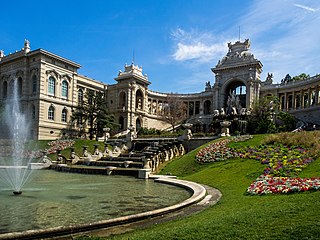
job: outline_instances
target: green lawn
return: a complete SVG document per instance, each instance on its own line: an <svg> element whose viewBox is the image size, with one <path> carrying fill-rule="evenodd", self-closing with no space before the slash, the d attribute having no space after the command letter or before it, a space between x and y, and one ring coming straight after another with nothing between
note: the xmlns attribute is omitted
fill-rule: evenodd
<svg viewBox="0 0 320 240"><path fill-rule="evenodd" d="M197 151L196 149L185 156L173 161L166 166L161 173L176 175L181 178L208 185L219 189L223 195L220 201L215 205L201 212L188 217L143 229L136 230L125 234L113 236L108 238L81 238L85 239L188 239L320 239L320 191L316 192L297 193L286 195L279 194L275 195L253 196L246 194L246 188L263 172L264 166L257 161L245 159L235 159L222 162L205 164L199 164L195 162L194 157ZM306 169L301 173L300 177L311 177L320 176L320 159L308 165ZM260 135L245 143L232 143L233 147L240 145L253 145L258 144L263 140L264 136Z"/></svg>

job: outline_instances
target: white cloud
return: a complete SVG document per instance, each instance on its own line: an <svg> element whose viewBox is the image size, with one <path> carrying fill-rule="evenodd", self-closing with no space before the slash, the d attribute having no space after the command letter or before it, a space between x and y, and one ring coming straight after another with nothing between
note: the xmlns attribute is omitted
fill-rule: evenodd
<svg viewBox="0 0 320 240"><path fill-rule="evenodd" d="M177 49L173 56L176 61L182 61L196 59L202 62L205 62L210 61L216 57L218 55L225 53L225 49L223 45L219 44L217 44L207 45L201 42L197 42L199 43L191 44L187 45L189 44L178 43L177 45Z"/></svg>
<svg viewBox="0 0 320 240"><path fill-rule="evenodd" d="M320 24L320 1L304 0L302 4L298 3L299 0L284 0L280 1L276 0L258 0L252 2L251 6L246 10L246 14L233 22L231 28L217 34L213 34L209 32L192 29L188 31L178 28L171 33L174 44L174 51L170 58L177 62L183 62L190 71L189 79L184 79L184 86L190 89L210 79L210 73L208 73L208 65L214 66L227 52L227 42L234 42L238 39L230 39L229 36L234 36L234 30L235 26L241 26L241 39L249 38L251 41L251 51L263 64L263 71L261 79L264 80L268 72L273 72L275 82L279 82L288 73L292 76L298 75L303 72L314 75L320 72L319 61L320 43L320 31L318 31Z"/></svg>
<svg viewBox="0 0 320 240"><path fill-rule="evenodd" d="M318 30L320 23L320 16L316 9L319 9L319 2L309 1L304 1L305 5L294 3L290 0L279 1L275 0L263 1L261 0L254 3L249 10L247 15L240 20L240 24L246 31L247 36L252 40L252 51L262 62L264 66L263 80L267 72L273 72L275 81L278 82L288 73L292 76L305 72L311 75L317 74L320 70L316 60L317 56L320 51L320 33ZM312 3L314 7L307 7Z"/></svg>
<svg viewBox="0 0 320 240"><path fill-rule="evenodd" d="M301 8L308 11L314 12L317 10L311 7L306 6L299 4L292 4L295 6L299 8Z"/></svg>
<svg viewBox="0 0 320 240"><path fill-rule="evenodd" d="M222 42L217 40L211 33L205 32L201 32L194 30L188 31L188 32L180 28L179 28L172 32L171 36L173 37L175 44L175 50L173 54L172 53L172 58L176 61L182 61L193 60L197 62L209 62L218 56L222 56L226 51L226 42Z"/></svg>

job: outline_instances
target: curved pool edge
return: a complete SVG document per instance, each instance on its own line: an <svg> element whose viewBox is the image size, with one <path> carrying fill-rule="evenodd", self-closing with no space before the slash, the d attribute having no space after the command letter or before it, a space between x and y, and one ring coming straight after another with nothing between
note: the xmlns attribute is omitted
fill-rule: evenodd
<svg viewBox="0 0 320 240"><path fill-rule="evenodd" d="M39 239L70 235L88 231L118 226L147 219L177 211L188 206L199 203L205 200L207 193L206 189L201 185L197 183L189 181L176 179L174 176L154 175L150 177L156 182L173 185L184 188L192 192L191 197L179 203L163 208L140 213L116 218L89 223L83 224L78 224L67 226L62 226L36 230L28 230L20 232L15 232L0 234L0 240L7 239ZM214 199L215 203L219 201L222 195L219 191L217 199Z"/></svg>

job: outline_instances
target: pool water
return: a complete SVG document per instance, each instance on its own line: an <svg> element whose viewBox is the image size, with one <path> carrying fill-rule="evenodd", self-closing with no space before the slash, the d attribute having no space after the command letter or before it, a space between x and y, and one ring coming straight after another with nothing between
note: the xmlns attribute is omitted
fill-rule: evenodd
<svg viewBox="0 0 320 240"><path fill-rule="evenodd" d="M105 219L109 219L156 209L172 205L182 201L190 197L191 193L184 189L178 187L165 184L156 183L152 180L145 180L124 176L112 176L94 175L76 174L56 172L51 170L38 170L32 172L32 179L26 184L22 190L23 194L15 197L10 189L0 182L0 233L4 233L34 229L41 229L45 228L93 222Z"/></svg>

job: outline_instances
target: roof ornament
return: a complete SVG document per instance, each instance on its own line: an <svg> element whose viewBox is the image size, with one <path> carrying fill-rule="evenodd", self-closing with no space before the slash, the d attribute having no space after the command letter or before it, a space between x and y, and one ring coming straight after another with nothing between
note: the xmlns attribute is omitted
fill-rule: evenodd
<svg viewBox="0 0 320 240"><path fill-rule="evenodd" d="M26 53L30 52L30 41L26 39L24 41L24 52Z"/></svg>
<svg viewBox="0 0 320 240"><path fill-rule="evenodd" d="M5 55L4 56L4 51L2 50L0 50L0 61L2 57L3 58Z"/></svg>

